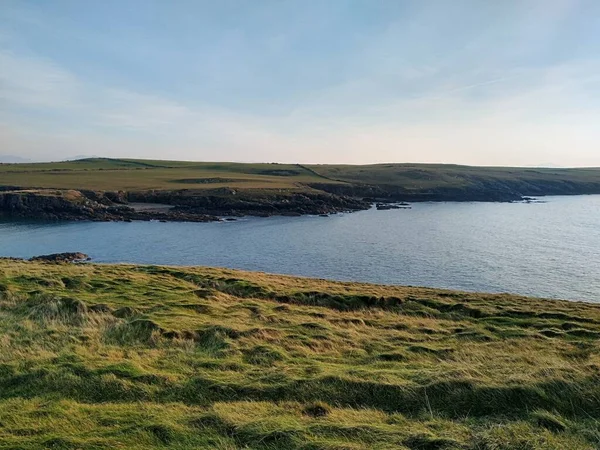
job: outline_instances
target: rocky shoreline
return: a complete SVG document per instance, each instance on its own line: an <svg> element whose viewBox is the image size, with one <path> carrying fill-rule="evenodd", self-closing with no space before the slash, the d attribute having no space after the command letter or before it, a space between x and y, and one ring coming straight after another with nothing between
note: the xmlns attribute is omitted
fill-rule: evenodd
<svg viewBox="0 0 600 450"><path fill-rule="evenodd" d="M154 220L177 221L206 222L218 220L218 217L201 214L192 214L180 211L159 212L155 211L138 211L124 204L114 203L107 197L103 197L101 202L91 198L80 191L16 191L0 192L0 217L30 219L77 221L129 221L138 220L147 221Z"/></svg>
<svg viewBox="0 0 600 450"><path fill-rule="evenodd" d="M0 217L65 221L162 221L205 222L218 221L233 217L252 216L265 217L277 215L288 216L315 215L324 215L368 209L371 205L366 201L349 197L326 193L300 193L290 192L277 194L241 193L228 189L223 189L200 194L196 191L107 192L68 190L13 189L0 190ZM160 204L164 208L140 207L138 206Z"/></svg>
<svg viewBox="0 0 600 450"><path fill-rule="evenodd" d="M103 191L31 188L27 189L16 186L0 186L0 217L11 218L71 221L161 221L204 222L231 220L236 217L249 216L267 217L274 216L328 215L343 212L350 212L368 209L375 205L378 210L397 209L409 209L407 202L444 201L512 202L524 201L537 196L593 194L600 192L600 185L560 181L531 181L515 180L499 182L487 179L473 179L469 186L455 187L450 186L412 190L397 185L345 183L312 183L297 186L303 190L234 189L230 188L128 191Z"/></svg>
<svg viewBox="0 0 600 450"><path fill-rule="evenodd" d="M469 185L459 186L448 186L412 189L403 186L387 184L331 183L310 183L312 188L337 195L360 197L373 203L420 202L514 202L523 201L528 198L555 195L581 195L600 194L600 183L559 180L525 180L521 179L505 180L497 180L481 177L471 177Z"/></svg>
<svg viewBox="0 0 600 450"><path fill-rule="evenodd" d="M80 252L64 252L62 253L58 253L43 255L35 256L28 259L16 257L4 257L0 256L0 260L18 261L22 261L41 262L58 264L61 263L81 263L90 261L92 259L88 255Z"/></svg>

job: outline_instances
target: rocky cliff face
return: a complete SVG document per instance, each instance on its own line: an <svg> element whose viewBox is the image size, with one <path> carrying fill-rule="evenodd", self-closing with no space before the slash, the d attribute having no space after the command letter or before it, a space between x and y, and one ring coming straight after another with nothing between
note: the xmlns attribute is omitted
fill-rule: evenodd
<svg viewBox="0 0 600 450"><path fill-rule="evenodd" d="M494 186L473 186L452 188L448 187L429 189L407 189L402 187L390 185L361 185L339 184L311 184L313 188L323 190L338 195L356 196L368 201L396 202L400 201L411 202L434 201L497 201L504 202L521 200L523 196L518 192L500 185Z"/></svg>
<svg viewBox="0 0 600 450"><path fill-rule="evenodd" d="M55 192L25 191L10 191L6 192L0 192L0 213L7 216L20 217L58 218L59 216L64 218L89 217L93 214L93 204L86 202L83 196L77 194L77 198L68 197Z"/></svg>
<svg viewBox="0 0 600 450"><path fill-rule="evenodd" d="M206 221L219 220L218 216L235 216L252 215L256 216L322 214L368 209L373 202L465 201L517 201L527 197L554 195L600 194L600 182L582 182L557 179L495 179L490 177L464 176L462 184L433 188L409 188L391 184L324 183L312 184L302 192L291 191L237 190L229 188L207 189L189 189L169 191L103 192L84 190L21 189L13 186L0 186L0 216L47 219L52 220L94 220L103 221L126 220ZM132 202L164 204L168 206L160 210L150 208L134 209L129 206Z"/></svg>
<svg viewBox="0 0 600 450"><path fill-rule="evenodd" d="M497 202L518 201L526 197L531 197L553 195L567 195L600 194L600 183L590 182L581 182L562 180L497 180L479 177L471 177L466 185L458 186L448 186L430 189L424 188L418 188L408 189L401 186L381 184L377 185L361 184L329 184L325 183L311 184L311 187L337 195L352 196L366 198L372 201L406 201L410 202L431 201L468 201Z"/></svg>
<svg viewBox="0 0 600 450"><path fill-rule="evenodd" d="M189 214L177 211L169 212L137 211L125 205L116 204L102 193L83 193L79 191L53 191L33 190L31 191L16 191L0 192L0 217L25 218L30 218L50 220L81 220L104 221L155 220L188 221L202 222L218 220L218 218L201 214Z"/></svg>
<svg viewBox="0 0 600 450"><path fill-rule="evenodd" d="M260 216L283 215L325 214L369 208L369 203L352 198L325 193L282 193L277 195L245 192L240 193L229 188L209 191L179 191L115 192L46 190L16 190L0 191L0 216L54 220L94 220L99 221L142 220L191 221L199 222L217 220L219 216L238 216L249 215ZM127 202L171 204L173 209L156 210L152 209L137 210L128 206Z"/></svg>
<svg viewBox="0 0 600 450"><path fill-rule="evenodd" d="M128 199L135 202L160 203L175 205L178 211L200 214L231 216L253 215L258 216L283 215L325 214L366 209L370 207L370 203L352 197L321 192L309 193L294 193L266 194L258 192L242 192L229 189L218 189L200 192L197 191L168 191L146 192L133 192L128 194Z"/></svg>

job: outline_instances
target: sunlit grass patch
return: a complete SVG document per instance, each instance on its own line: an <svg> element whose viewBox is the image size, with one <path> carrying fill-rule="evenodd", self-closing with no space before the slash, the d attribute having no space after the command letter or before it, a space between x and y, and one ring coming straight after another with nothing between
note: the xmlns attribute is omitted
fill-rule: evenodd
<svg viewBox="0 0 600 450"><path fill-rule="evenodd" d="M418 449L591 449L600 446L600 399L596 382L600 376L600 354L596 336L600 331L600 307L589 304L411 288L345 283L215 269L117 265L59 265L0 260L0 448L153 448L360 449L383 448Z"/></svg>

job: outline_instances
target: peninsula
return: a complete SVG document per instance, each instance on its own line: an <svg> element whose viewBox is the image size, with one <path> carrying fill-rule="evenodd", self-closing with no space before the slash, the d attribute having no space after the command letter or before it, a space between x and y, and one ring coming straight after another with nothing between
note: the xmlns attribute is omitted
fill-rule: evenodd
<svg viewBox="0 0 600 450"><path fill-rule="evenodd" d="M0 216L9 217L78 220L155 220L210 221L221 217L317 214L321 215L366 209L376 202L467 201L518 201L528 197L557 195L600 194L600 168L561 169L483 167L425 164L328 165L220 163L93 158L59 163L0 164Z"/></svg>

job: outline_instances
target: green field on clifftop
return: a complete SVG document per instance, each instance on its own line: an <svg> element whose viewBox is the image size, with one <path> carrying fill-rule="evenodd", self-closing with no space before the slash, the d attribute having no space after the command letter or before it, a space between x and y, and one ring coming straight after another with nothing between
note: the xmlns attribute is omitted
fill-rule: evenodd
<svg viewBox="0 0 600 450"><path fill-rule="evenodd" d="M400 188L410 192L426 193L433 189L477 189L480 184L499 191L508 188L527 191L532 190L531 195L548 191L555 194L570 193L600 193L600 168L562 169L482 167L436 164L323 165L223 163L92 158L83 160L53 163L17 164L0 164L0 186L16 186L26 188L81 189L113 191L175 190L179 189L200 190L228 187L228 188L269 191L282 189L296 191L311 190L311 185L366 185L386 188Z"/></svg>
<svg viewBox="0 0 600 450"><path fill-rule="evenodd" d="M583 183L600 182L600 168L537 168L515 167L484 167L444 164L375 164L373 165L320 165L310 166L314 171L329 179L352 183L391 186L400 186L409 189L432 189L444 187L463 187L479 181L495 181L501 184L520 181L529 183L548 182Z"/></svg>
<svg viewBox="0 0 600 450"><path fill-rule="evenodd" d="M337 449L463 449L482 450L513 449L592 449L600 447L600 307L592 304L406 287L392 287L279 276L220 269L90 264L76 265L0 260L0 448L78 448Z"/></svg>
<svg viewBox="0 0 600 450"><path fill-rule="evenodd" d="M69 162L25 164L8 164L0 165L0 185L10 185L22 187L65 189L81 189L114 191L121 190L130 191L191 189L198 190L224 187L246 189L288 189L292 190L305 189L304 183L319 182L325 180L299 165L269 164L214 163L170 161L128 160L96 158Z"/></svg>

